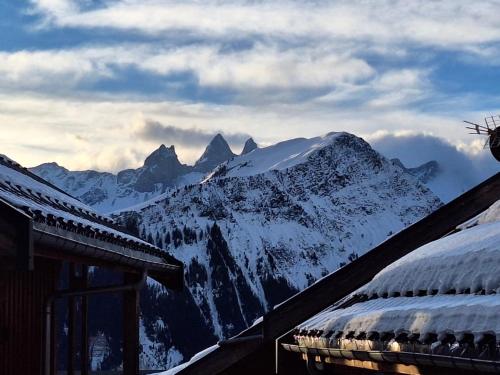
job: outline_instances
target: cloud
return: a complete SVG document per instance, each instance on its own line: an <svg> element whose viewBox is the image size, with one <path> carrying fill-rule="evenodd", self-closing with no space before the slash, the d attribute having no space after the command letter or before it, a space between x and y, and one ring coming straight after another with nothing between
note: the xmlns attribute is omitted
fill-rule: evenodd
<svg viewBox="0 0 500 375"><path fill-rule="evenodd" d="M278 38L329 40L339 42L345 40L366 41L380 45L410 43L417 45L464 51L474 45L479 49L500 41L500 29L497 18L498 2L494 0L484 1L480 4L466 0L452 0L433 2L422 0L409 2L402 0L383 0L372 2L339 0L334 2L288 1L262 2L233 1L223 2L212 0L202 2L194 1L179 2L168 0L136 0L105 2L99 7L90 9L81 6L81 2L70 0L32 0L33 11L44 17L43 27L106 28L161 35L174 31L211 38L231 39L251 35Z"/></svg>
<svg viewBox="0 0 500 375"><path fill-rule="evenodd" d="M13 53L5 52L0 52L0 82L4 87L11 85L16 88L29 87L40 87L55 86L63 84L67 87L72 87L84 77L95 77L98 75L109 75L108 71L100 69L89 60L81 57L74 53L66 51L18 51Z"/></svg>
<svg viewBox="0 0 500 375"><path fill-rule="evenodd" d="M164 125L159 122L150 120L146 120L142 126L137 131L137 135L141 138L146 140L184 146L185 147L197 148L206 146L213 138L217 133L221 133L228 143L240 145L250 137L248 134L240 133L226 133L222 131L209 132L195 128L181 128L169 125Z"/></svg>
<svg viewBox="0 0 500 375"><path fill-rule="evenodd" d="M163 142L178 144L177 152L182 162L192 164L200 155L212 136L218 132L228 135L230 143L236 147L244 134L250 134L262 145L298 137L313 137L333 131L346 131L362 136L370 142L387 135L411 135L419 132L444 138L460 148L466 156L474 157L474 152L489 158L489 153L482 150L476 138L468 135L461 123L462 118L481 118L479 113L423 114L414 110L384 109L359 106L356 110L311 102L287 104L279 103L266 103L256 106L231 104L227 105L135 98L125 95L111 95L97 94L58 96L5 92L0 91L0 130L2 134L0 141L0 151L28 167L49 161L55 161L69 169L82 169L95 168L106 171L116 171L118 167L141 167L144 158ZM416 142L408 142L396 149L402 152L408 149L408 160L399 155L408 165L421 163L439 157L422 148L414 149L415 145L423 145L427 142L424 137ZM19 139L41 140L39 144L56 149L63 146L72 150L70 154L55 151L51 154L34 148L29 151L19 145ZM150 138L139 137L137 132L145 129L146 119L153 119L148 128ZM182 140L190 142L186 135L191 135L198 145L190 147L188 143L180 147ZM161 130L169 124L175 124L174 129ZM474 165L490 165L487 159Z"/></svg>
<svg viewBox="0 0 500 375"><path fill-rule="evenodd" d="M492 157L488 150L475 154L464 152L444 139L434 136L419 134L396 135L389 134L375 138L370 141L373 148L389 158L399 158L406 167L415 167L432 160L439 162L441 171L437 181L431 186L442 200L448 201L476 185L492 175L498 172L499 168L498 162Z"/></svg>
<svg viewBox="0 0 500 375"><path fill-rule="evenodd" d="M374 75L369 79L359 82L354 83L348 82L342 82L335 86L333 90L315 99L316 102L321 103L339 104L355 100L358 106L363 105L376 109L381 109L390 107L397 108L401 108L425 99L435 94L435 90L429 78L430 69L404 68L394 68Z"/></svg>
<svg viewBox="0 0 500 375"><path fill-rule="evenodd" d="M152 150L155 140L185 145L177 150L182 161L190 164L197 158L214 133L223 132L232 144L238 144L248 132L264 145L295 137L310 137L336 130L344 130L374 139L381 134L405 135L420 133L445 138L468 157L478 161L481 145L462 132L461 120L479 118L485 113L498 111L498 99L492 83L487 89L472 91L490 71L478 76L468 74L481 68L484 61L500 64L500 25L497 15L500 6L496 0L487 0L480 3L461 0L424 1L382 0L376 2L339 0L331 2L280 0L270 2L237 0L217 1L128 0L124 1L31 0L29 14L18 29L26 33L15 37L23 47L0 51L0 122L2 150L29 166L52 158L70 168L115 169L124 166L137 167ZM52 155L34 148L28 153L15 143L28 137L43 140L43 146L54 149ZM448 71L448 65L454 59L460 59L460 69ZM74 152L70 155L56 151L62 143Z"/></svg>
<svg viewBox="0 0 500 375"><path fill-rule="evenodd" d="M240 90L281 90L330 87L347 83L355 83L374 76L374 70L366 61L331 48L319 47L303 47L283 49L274 44L270 45L258 44L251 48L239 51L224 52L221 45L198 45L183 47L155 47L144 44L122 44L124 45L82 47L59 50L0 52L0 85L7 86L18 89L27 88L40 88L44 90L50 87L72 89L85 87L100 80L120 80L117 70L130 68L167 78L178 73L189 73L195 76L199 86Z"/></svg>
<svg viewBox="0 0 500 375"><path fill-rule="evenodd" d="M275 45L267 45L258 43L251 49L226 53L221 52L220 48L208 47L191 47L181 48L154 55L141 60L138 64L139 68L165 75L177 71L192 71L198 79L201 86L212 87L226 87L242 89L276 88L280 89L325 87L346 82L355 82L370 77L375 72L365 60L351 56L346 52L341 53L333 48L320 48L302 47L286 49L281 49Z"/></svg>

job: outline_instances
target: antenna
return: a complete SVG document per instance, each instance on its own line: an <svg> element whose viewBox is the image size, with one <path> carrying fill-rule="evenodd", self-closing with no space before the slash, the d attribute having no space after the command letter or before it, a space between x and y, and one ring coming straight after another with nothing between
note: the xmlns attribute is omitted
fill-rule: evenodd
<svg viewBox="0 0 500 375"><path fill-rule="evenodd" d="M484 147L489 146L490 150L492 154L496 160L500 161L500 115L484 117L484 126L470 121L464 120L465 124L473 125L471 126L466 126L466 129L472 130L473 132L468 134L477 135L483 135L487 136L486 142Z"/></svg>

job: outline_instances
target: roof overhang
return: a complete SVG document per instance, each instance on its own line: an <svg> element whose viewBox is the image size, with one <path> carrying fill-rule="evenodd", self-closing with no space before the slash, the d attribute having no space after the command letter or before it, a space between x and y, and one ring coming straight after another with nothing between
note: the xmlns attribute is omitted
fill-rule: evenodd
<svg viewBox="0 0 500 375"><path fill-rule="evenodd" d="M151 277L166 287L177 290L182 289L183 285L183 264L167 254L160 256L156 253L149 253L126 247L120 244L89 237L63 228L33 221L31 217L19 209L0 199L0 258L3 266L20 270L33 270L34 256L73 261L84 264L104 267L132 272L139 272L147 271Z"/></svg>

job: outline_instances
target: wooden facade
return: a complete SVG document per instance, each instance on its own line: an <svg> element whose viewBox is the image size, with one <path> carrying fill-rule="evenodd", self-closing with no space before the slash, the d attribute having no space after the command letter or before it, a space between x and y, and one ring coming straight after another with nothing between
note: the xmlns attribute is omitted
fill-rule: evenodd
<svg viewBox="0 0 500 375"><path fill-rule="evenodd" d="M80 202L11 161L0 156L0 375L53 375L62 370L69 375L78 374L85 375L89 372L88 325L88 298L96 294L118 293L122 295L123 333L123 375L135 375L139 374L139 292L149 275L170 289L182 289L183 277L183 264L156 247L124 232L109 219L94 212ZM67 304L67 368L58 369L56 363L57 321L57 300ZM95 266L121 273L123 277L123 283L103 286L88 286L88 266ZM63 277L68 285L62 287Z"/></svg>
<svg viewBox="0 0 500 375"><path fill-rule="evenodd" d="M44 330L43 309L46 300L55 292L59 276L60 262L37 258L34 271L27 271L5 270L0 273L0 365L1 373L5 375L30 374L39 374L42 367L43 337Z"/></svg>

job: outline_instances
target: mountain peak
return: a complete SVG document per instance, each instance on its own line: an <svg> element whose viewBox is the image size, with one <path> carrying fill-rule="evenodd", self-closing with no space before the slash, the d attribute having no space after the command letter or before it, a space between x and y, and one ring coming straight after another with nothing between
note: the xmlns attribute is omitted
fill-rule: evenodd
<svg viewBox="0 0 500 375"><path fill-rule="evenodd" d="M421 165L416 167L408 168L402 163L400 159L396 158L390 160L392 163L400 167L404 170L418 179L422 183L426 184L437 176L440 172L441 168L438 162L434 160L432 160Z"/></svg>
<svg viewBox="0 0 500 375"><path fill-rule="evenodd" d="M254 138L249 138L245 143L242 151L241 154L242 155L246 154L258 148L258 146L253 139Z"/></svg>
<svg viewBox="0 0 500 375"><path fill-rule="evenodd" d="M41 177L46 178L51 174L64 173L68 172L68 170L57 163L55 162L47 162L34 167L30 168L31 171L36 174L41 175Z"/></svg>
<svg viewBox="0 0 500 375"><path fill-rule="evenodd" d="M222 135L223 134L217 133L214 137L210 142L207 148L211 147L215 147L221 151L223 150L226 151L228 150L231 151L229 146L227 142Z"/></svg>
<svg viewBox="0 0 500 375"><path fill-rule="evenodd" d="M167 159L175 158L177 161L177 157L174 146L166 147L163 143L159 148L154 151L145 159L144 166L148 166L161 165Z"/></svg>
<svg viewBox="0 0 500 375"><path fill-rule="evenodd" d="M154 151L145 159L144 166L138 170L138 175L135 184L135 189L141 192L154 191L156 184L162 184L166 186L173 184L174 180L180 176L188 172L189 168L181 163L178 159L174 146L166 147L163 143L159 148Z"/></svg>
<svg viewBox="0 0 500 375"><path fill-rule="evenodd" d="M210 142L203 153L200 158L195 164L195 170L202 172L208 172L215 168L218 165L230 159L235 156L230 147L222 135L219 132Z"/></svg>

